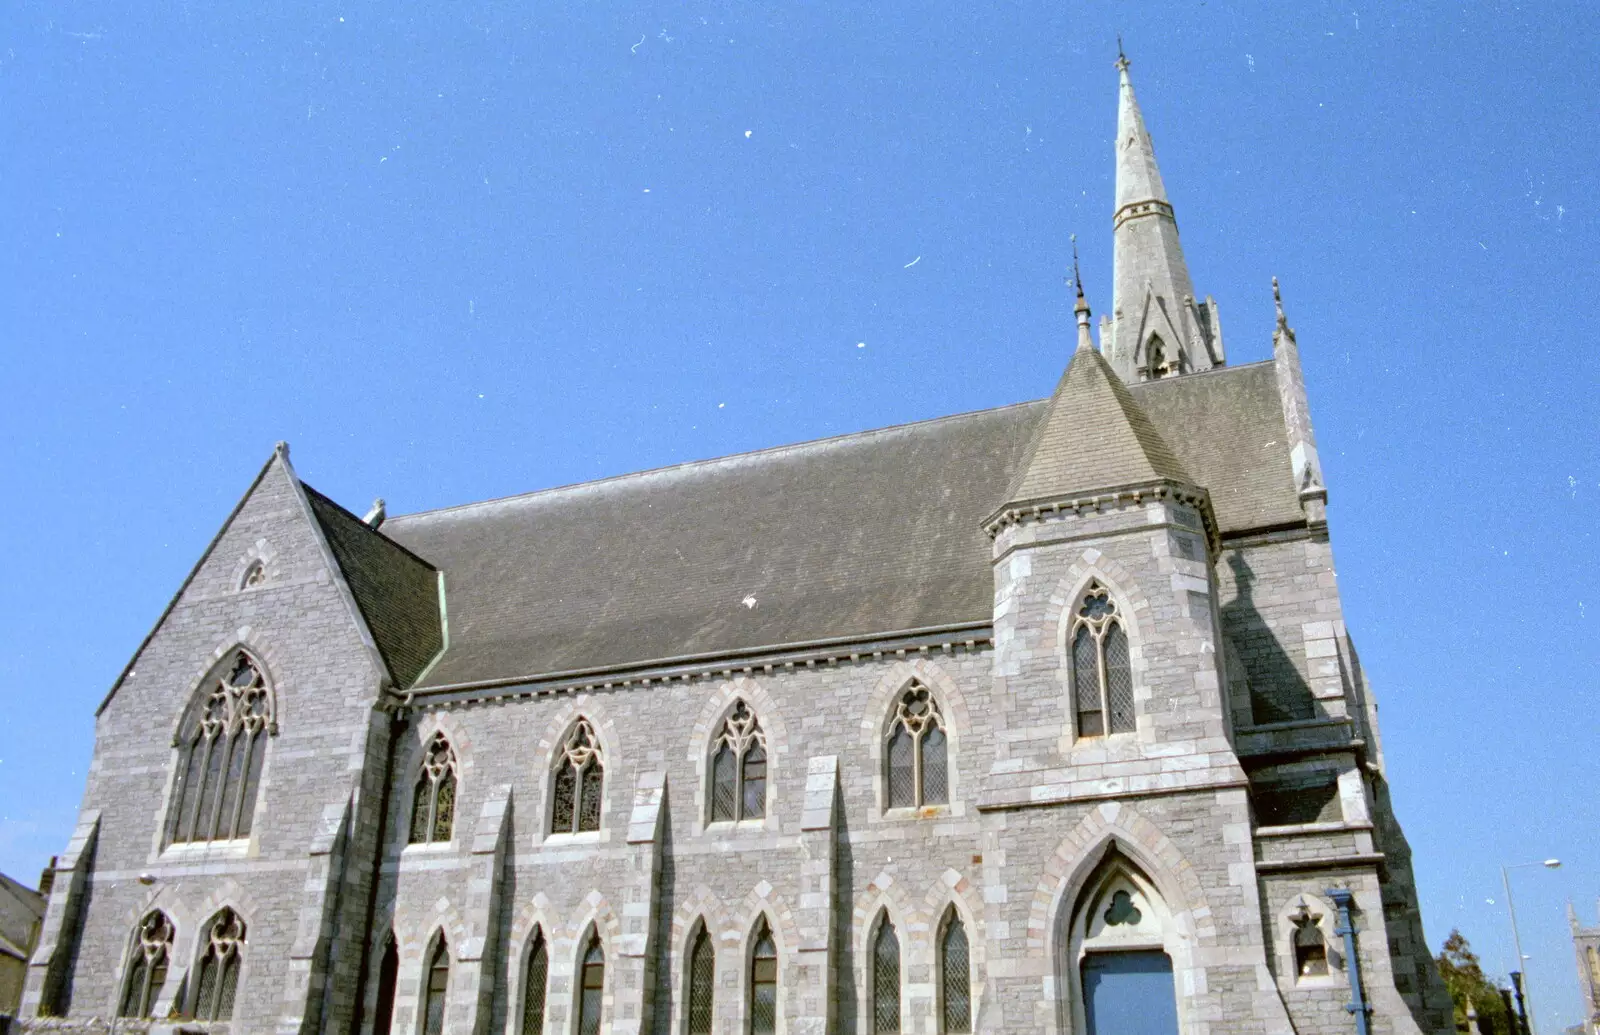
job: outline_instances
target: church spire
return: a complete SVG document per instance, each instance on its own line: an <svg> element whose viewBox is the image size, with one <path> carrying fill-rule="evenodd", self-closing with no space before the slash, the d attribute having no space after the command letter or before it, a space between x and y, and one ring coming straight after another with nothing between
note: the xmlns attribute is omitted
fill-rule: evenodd
<svg viewBox="0 0 1600 1035"><path fill-rule="evenodd" d="M1090 326L1090 308L1085 296L1080 270L1075 235L1072 235L1073 261L1073 280L1076 292L1076 299L1074 309L1078 330L1077 351L1094 350Z"/></svg>
<svg viewBox="0 0 1600 1035"><path fill-rule="evenodd" d="M1175 219L1129 75L1130 63L1118 44L1119 104L1116 149L1116 201L1114 213L1114 282L1108 358L1125 381L1132 382L1209 369L1224 362L1215 302L1209 299L1197 306Z"/></svg>

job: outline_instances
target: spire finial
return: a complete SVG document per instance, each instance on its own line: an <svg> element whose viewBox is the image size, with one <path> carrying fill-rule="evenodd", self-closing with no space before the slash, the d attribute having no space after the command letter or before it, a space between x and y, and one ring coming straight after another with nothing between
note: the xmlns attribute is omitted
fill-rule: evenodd
<svg viewBox="0 0 1600 1035"><path fill-rule="evenodd" d="M1117 33L1118 53L1118 59L1115 65L1119 71L1126 71L1130 65L1130 63L1125 54L1121 34Z"/></svg>
<svg viewBox="0 0 1600 1035"><path fill-rule="evenodd" d="M1079 259L1076 244L1076 235L1072 234L1070 238L1072 243L1073 261L1073 280L1076 291L1076 300L1075 311L1088 312L1089 308L1085 296L1079 266Z"/></svg>
<svg viewBox="0 0 1600 1035"><path fill-rule="evenodd" d="M1278 279L1275 275L1272 279L1272 284L1276 315L1277 326L1280 328L1286 328L1287 324L1286 317L1283 307L1280 288Z"/></svg>

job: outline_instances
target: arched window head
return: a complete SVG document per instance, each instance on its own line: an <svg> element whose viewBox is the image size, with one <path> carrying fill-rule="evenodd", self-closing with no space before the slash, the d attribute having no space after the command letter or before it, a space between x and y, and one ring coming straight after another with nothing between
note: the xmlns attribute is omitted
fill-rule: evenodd
<svg viewBox="0 0 1600 1035"><path fill-rule="evenodd" d="M958 914L953 907L947 912L938 943L940 992L939 1015L942 1035L969 1035L972 1030L970 955L967 934Z"/></svg>
<svg viewBox="0 0 1600 1035"><path fill-rule="evenodd" d="M767 790L767 756L765 735L755 715L742 699L737 700L718 733L712 749L711 818L713 822L759 819L765 817Z"/></svg>
<svg viewBox="0 0 1600 1035"><path fill-rule="evenodd" d="M223 909L205 929L205 946L199 965L195 996L190 1014L198 1020L223 1021L231 1019L236 996L246 935L245 923L232 909Z"/></svg>
<svg viewBox="0 0 1600 1035"><path fill-rule="evenodd" d="M592 726L586 718L579 718L556 754L551 833L573 833L599 830L604 776L604 767L599 745Z"/></svg>
<svg viewBox="0 0 1600 1035"><path fill-rule="evenodd" d="M443 1035L446 999L448 985L450 962L448 947L445 938L441 932L430 957L425 980L422 1035Z"/></svg>
<svg viewBox="0 0 1600 1035"><path fill-rule="evenodd" d="M549 968L548 948L541 930L536 929L533 936L533 944L527 955L523 987L522 1035L544 1035L544 1020Z"/></svg>
<svg viewBox="0 0 1600 1035"><path fill-rule="evenodd" d="M1292 939L1296 977L1326 976L1329 972L1329 961L1326 943L1320 925L1323 916L1311 911L1309 905L1303 902L1297 912L1290 917L1293 928Z"/></svg>
<svg viewBox="0 0 1600 1035"><path fill-rule="evenodd" d="M413 844L449 842L452 837L458 784L456 756L442 731L431 738L425 749L416 785L408 841Z"/></svg>
<svg viewBox="0 0 1600 1035"><path fill-rule="evenodd" d="M238 650L205 680L199 692L204 696L192 707L179 736L178 776L168 827L168 842L202 842L246 837L250 833L267 741L276 732L271 693L257 664L244 650Z"/></svg>
<svg viewBox="0 0 1600 1035"><path fill-rule="evenodd" d="M1169 359L1165 344L1159 335L1152 334L1146 344L1146 374L1149 379L1154 380L1178 372L1175 357Z"/></svg>
<svg viewBox="0 0 1600 1035"><path fill-rule="evenodd" d="M937 701L923 684L914 680L899 696L889 729L886 746L888 804L890 808L948 804L948 747L944 723Z"/></svg>
<svg viewBox="0 0 1600 1035"><path fill-rule="evenodd" d="M893 924L885 913L881 918L874 937L871 950L872 979L871 984L871 1019L873 1035L898 1035L901 1031L900 1008L900 945Z"/></svg>
<svg viewBox="0 0 1600 1035"><path fill-rule="evenodd" d="M762 915L753 934L750 964L750 1014L749 1029L750 1035L772 1035L776 1032L778 971L778 955L774 939L767 918Z"/></svg>
<svg viewBox="0 0 1600 1035"><path fill-rule="evenodd" d="M1127 636L1115 603L1106 588L1097 581L1092 581L1079 601L1069 642L1071 646L1073 694L1077 736L1083 738L1135 731L1136 727L1131 666Z"/></svg>
<svg viewBox="0 0 1600 1035"><path fill-rule="evenodd" d="M578 1035L599 1035L602 1021L605 959L602 945L597 932L591 932L582 959L579 978L579 1016Z"/></svg>
<svg viewBox="0 0 1600 1035"><path fill-rule="evenodd" d="M264 584L267 580L267 574L264 562L260 560L256 560L249 565L240 580L240 590L249 589Z"/></svg>
<svg viewBox="0 0 1600 1035"><path fill-rule="evenodd" d="M711 1035L714 1023L715 983L715 964L712 940L702 921L694 938L690 952L688 998L688 1035Z"/></svg>
<svg viewBox="0 0 1600 1035"><path fill-rule="evenodd" d="M135 930L129 955L119 1016L127 1018L152 1018L170 966L174 931L171 921L163 912L156 910L148 914Z"/></svg>

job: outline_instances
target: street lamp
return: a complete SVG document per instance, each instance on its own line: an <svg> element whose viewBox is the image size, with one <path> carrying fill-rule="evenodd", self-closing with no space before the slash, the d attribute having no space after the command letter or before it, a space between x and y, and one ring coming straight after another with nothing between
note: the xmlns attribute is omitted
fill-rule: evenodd
<svg viewBox="0 0 1600 1035"><path fill-rule="evenodd" d="M1501 867L1503 880L1517 961L1517 968L1522 971L1521 992L1524 998L1527 1013L1528 1035L1536 1035L1536 1024L1533 1004L1518 931L1508 871L1508 869L1541 866L1553 870L1561 865L1560 860L1551 858L1540 862L1531 862Z"/></svg>

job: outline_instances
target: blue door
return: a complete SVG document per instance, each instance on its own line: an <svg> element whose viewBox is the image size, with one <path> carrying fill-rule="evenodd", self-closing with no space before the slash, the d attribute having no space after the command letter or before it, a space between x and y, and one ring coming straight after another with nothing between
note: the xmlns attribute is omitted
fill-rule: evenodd
<svg viewBox="0 0 1600 1035"><path fill-rule="evenodd" d="M1165 953L1158 951L1093 953L1087 955L1082 963L1081 974L1088 1035L1179 1035L1171 960Z"/></svg>

